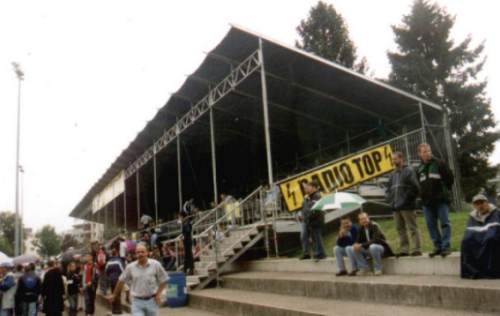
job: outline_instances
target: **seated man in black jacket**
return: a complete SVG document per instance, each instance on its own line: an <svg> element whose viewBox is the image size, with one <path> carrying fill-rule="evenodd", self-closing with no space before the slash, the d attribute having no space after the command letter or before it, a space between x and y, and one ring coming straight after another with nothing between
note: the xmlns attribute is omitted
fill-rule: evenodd
<svg viewBox="0 0 500 316"><path fill-rule="evenodd" d="M370 271L366 256L370 256L373 260L374 270L374 275L382 275L382 257L386 257L394 255L389 245L387 244L386 239L378 224L371 222L367 213L362 212L358 216L359 224L360 226L356 242L351 246L346 249L349 256L354 258L359 271L354 271L349 275L366 275L370 274Z"/></svg>

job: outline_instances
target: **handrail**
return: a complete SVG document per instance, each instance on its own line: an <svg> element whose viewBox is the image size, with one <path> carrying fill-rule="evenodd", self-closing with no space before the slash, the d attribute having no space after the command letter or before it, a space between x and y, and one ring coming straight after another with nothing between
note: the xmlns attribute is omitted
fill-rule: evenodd
<svg viewBox="0 0 500 316"><path fill-rule="evenodd" d="M234 210L235 210L237 206L233 204L233 206L229 213L226 213L223 217L219 218L216 222L211 225L201 233L196 236L196 237L209 234L208 233L208 231L212 230L218 224L229 217L229 215L233 216ZM260 186L256 189L240 202L237 203L239 203L238 207L239 207L245 203L252 197L262 189L262 186ZM195 238L195 236L192 237Z"/></svg>

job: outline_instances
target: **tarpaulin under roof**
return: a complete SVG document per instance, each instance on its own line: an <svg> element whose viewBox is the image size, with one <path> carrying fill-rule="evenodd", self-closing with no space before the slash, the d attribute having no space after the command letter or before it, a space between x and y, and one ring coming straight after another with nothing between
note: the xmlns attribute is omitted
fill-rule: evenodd
<svg viewBox="0 0 500 316"><path fill-rule="evenodd" d="M419 111L420 103L427 118L438 117L442 107L438 105L358 73L312 54L281 43L237 26L231 26L230 30L218 45L208 54L195 72L187 78L177 92L173 94L164 106L136 137L94 185L72 211L70 215L81 218L92 202L93 197L104 189L108 183L137 159L170 127L195 104L206 95L211 87L226 77L233 68L259 48L259 37L263 42L263 52L270 107L271 127L277 134L286 133L297 128L297 119L290 120L291 116L303 117L319 124L323 124L332 130L331 134L320 130L321 137L329 139L346 131L354 132L374 127L374 122L383 122L388 125ZM262 108L240 105L245 102L260 103L261 99L260 76L256 74L244 81L237 89L226 96L227 102L220 106L221 112L248 118L260 115ZM327 120L322 114L326 109L330 109ZM418 125L420 120L412 118L414 124ZM231 136L219 135L219 139Z"/></svg>

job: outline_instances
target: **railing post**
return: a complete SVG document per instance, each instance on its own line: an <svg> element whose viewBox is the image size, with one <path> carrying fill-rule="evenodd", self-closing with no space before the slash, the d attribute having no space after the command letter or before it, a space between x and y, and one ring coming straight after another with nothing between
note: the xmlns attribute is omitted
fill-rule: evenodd
<svg viewBox="0 0 500 316"><path fill-rule="evenodd" d="M264 208L265 208L265 204L263 198L263 190L260 190L259 193L260 203L261 215L262 221L264 225L265 237L265 246L266 250L267 258L270 258L269 236L268 231L267 219L267 215Z"/></svg>

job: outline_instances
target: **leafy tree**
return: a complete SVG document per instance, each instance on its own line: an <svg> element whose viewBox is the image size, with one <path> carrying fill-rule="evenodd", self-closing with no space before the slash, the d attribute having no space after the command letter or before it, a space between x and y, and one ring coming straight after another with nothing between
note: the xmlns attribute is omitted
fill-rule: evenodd
<svg viewBox="0 0 500 316"><path fill-rule="evenodd" d="M335 62L344 66L355 70L361 73L365 73L368 70L366 58L362 58L358 63L357 60L356 47L350 38L348 28L343 18L335 9L332 5L319 1L316 6L311 8L307 19L302 20L297 28L300 37L300 41L296 41L296 46L309 52L312 52L324 58Z"/></svg>
<svg viewBox="0 0 500 316"><path fill-rule="evenodd" d="M35 234L35 238L33 241L33 245L37 248L37 252L42 256L47 257L54 256L61 253L61 239L56 232L54 227L50 225L46 225Z"/></svg>
<svg viewBox="0 0 500 316"><path fill-rule="evenodd" d="M15 222L16 216L14 212L4 211L0 213L0 237L3 237L4 243L6 244L5 248L2 247L2 242L0 242L0 250L11 256L13 255L14 246L15 240ZM20 227L23 228L22 220L20 217ZM5 252L2 248L6 250Z"/></svg>
<svg viewBox="0 0 500 316"><path fill-rule="evenodd" d="M396 52L389 52L388 55L392 68L389 78L390 83L442 105L449 115L451 132L457 144L457 159L459 164L463 190L468 201L480 188L485 186L488 179L495 175L496 169L488 165L488 158L494 149L494 144L500 137L500 133L494 129L496 124L491 108L490 101L486 94L487 80L479 78L485 62L483 43L473 48L471 44L472 39L470 36L456 45L450 35L456 19L436 4L425 0L416 0L413 4L410 14L403 16L402 24L392 27L398 48Z"/></svg>
<svg viewBox="0 0 500 316"><path fill-rule="evenodd" d="M9 243L5 237L4 236L0 236L0 251L7 255L8 256L12 257L14 254L13 244Z"/></svg>
<svg viewBox="0 0 500 316"><path fill-rule="evenodd" d="M81 247L82 245L73 235L69 234L63 234L65 235L61 236L61 248L62 252L63 252L67 251L70 247L77 248Z"/></svg>

